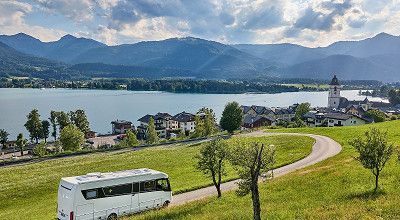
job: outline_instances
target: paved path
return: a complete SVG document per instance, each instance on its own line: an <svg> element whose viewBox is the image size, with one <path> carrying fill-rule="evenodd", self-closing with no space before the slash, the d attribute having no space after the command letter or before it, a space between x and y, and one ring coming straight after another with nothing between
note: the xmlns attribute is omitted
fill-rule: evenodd
<svg viewBox="0 0 400 220"><path fill-rule="evenodd" d="M280 135L285 135L308 136L314 138L315 142L313 146L311 154L303 159L288 165L278 168L274 170L274 177L278 177L294 171L317 163L328 158L333 156L337 154L342 150L341 145L336 142L330 138L324 136L311 134L284 133L267 133L260 131L259 131L243 135L246 136L257 136ZM216 194L216 190L214 186L208 187L180 194L173 196L173 200L170 206L180 205L189 202L202 199ZM237 184L238 180L231 181L221 184L221 191L227 191L232 190L237 188Z"/></svg>

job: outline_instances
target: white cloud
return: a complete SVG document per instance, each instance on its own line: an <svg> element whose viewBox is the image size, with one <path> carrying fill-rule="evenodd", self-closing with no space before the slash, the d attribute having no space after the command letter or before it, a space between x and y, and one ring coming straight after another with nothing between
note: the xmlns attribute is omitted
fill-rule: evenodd
<svg viewBox="0 0 400 220"><path fill-rule="evenodd" d="M322 46L339 40L358 39L384 31L394 34L400 34L400 0L300 0L195 0L89 0L0 0L0 31L4 34L19 32L25 32L45 40L55 40L66 31L93 38L108 44L130 43L142 40L158 40L172 37L191 36L220 41L226 43L276 43L289 42L312 46ZM29 21L24 20L27 14L40 13L44 18L46 14L59 15L72 23L53 26L46 21L46 28L36 21L36 25L28 25Z"/></svg>
<svg viewBox="0 0 400 220"><path fill-rule="evenodd" d="M44 9L49 11L51 13L60 13L69 18L75 21L79 22L83 22L92 20L94 15L94 9L96 5L96 2L92 0L36 0ZM104 6L104 1L103 4Z"/></svg>
<svg viewBox="0 0 400 220"><path fill-rule="evenodd" d="M20 2L14 1L0 1L0 26L1 34L6 34L10 35L22 32L30 35L40 39L44 41L49 41L56 40L60 37L66 33L60 30L52 29L45 28L40 26L26 24L24 17L33 10L31 5L27 3Z"/></svg>

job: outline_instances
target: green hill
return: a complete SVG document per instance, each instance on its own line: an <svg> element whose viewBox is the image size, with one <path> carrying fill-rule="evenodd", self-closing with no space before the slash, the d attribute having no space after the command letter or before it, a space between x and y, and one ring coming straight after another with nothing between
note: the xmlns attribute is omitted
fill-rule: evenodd
<svg viewBox="0 0 400 220"><path fill-rule="evenodd" d="M196 161L193 157L198 153L200 148L198 144L196 145L185 145L153 148L137 151L101 153L83 156L47 161L31 164L12 167L0 168L0 199L1 203L0 210L0 219L52 219L56 218L57 194L58 185L61 177L80 175L93 172L106 172L131 169L144 168L149 168L159 170L168 174L170 178L173 193L177 193L211 185L211 179L206 177L199 171L195 170L195 165ZM309 154L314 140L308 137L275 136L277 137L271 137L255 138L259 141L270 144L275 144L277 151L277 166L279 166L299 160ZM227 167L227 175L223 180L225 181L237 178L231 167Z"/></svg>
<svg viewBox="0 0 400 220"><path fill-rule="evenodd" d="M400 219L400 210L398 205L400 201L400 186L399 181L400 165L395 154L383 171L380 181L382 190L376 195L372 195L374 180L371 172L363 168L358 162L354 160L355 152L352 147L348 145L348 140L356 137L371 127L387 130L390 141L397 146L400 144L400 120L363 126L324 128L309 128L272 130L278 132L291 132L321 134L333 138L343 146L343 151L334 157L307 168L295 172L260 185L262 217L266 219ZM222 195L222 199L211 198L181 206L161 210L131 217L126 219L252 219L252 213L251 200L250 196L242 197L237 197L233 191Z"/></svg>

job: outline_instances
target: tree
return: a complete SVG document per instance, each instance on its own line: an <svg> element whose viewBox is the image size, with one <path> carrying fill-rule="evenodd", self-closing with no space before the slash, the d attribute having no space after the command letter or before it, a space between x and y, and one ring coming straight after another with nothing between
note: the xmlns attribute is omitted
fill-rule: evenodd
<svg viewBox="0 0 400 220"><path fill-rule="evenodd" d="M46 143L44 142L40 142L39 144L34 147L33 152L33 153L39 157L42 157L46 155L47 154L46 147Z"/></svg>
<svg viewBox="0 0 400 220"><path fill-rule="evenodd" d="M379 176L384 167L386 163L390 158L393 152L393 144L388 144L387 139L387 132L383 132L373 127L370 131L365 132L365 139L361 137L352 140L350 143L356 150L360 154L356 159L361 163L364 168L370 169L375 177L375 185L374 192L376 192L378 188Z"/></svg>
<svg viewBox="0 0 400 220"><path fill-rule="evenodd" d="M54 142L57 138L57 120L59 113L60 112L52 111L51 110L49 119L52 126L52 131L51 135L54 139Z"/></svg>
<svg viewBox="0 0 400 220"><path fill-rule="evenodd" d="M252 197L253 209L253 219L257 220L261 220L261 213L259 194L258 185L258 181L260 174L269 170L273 168L274 163L275 159L275 148L271 147L265 148L264 144L256 143L252 143L240 141L241 142L237 141L229 151L229 160L236 170L240 178L239 184L239 188L236 193L240 196L244 196L251 192Z"/></svg>
<svg viewBox="0 0 400 220"><path fill-rule="evenodd" d="M138 145L139 143L138 139L137 139L136 135L132 130L128 130L126 133L126 136L121 143L122 146L127 147L133 147Z"/></svg>
<svg viewBox="0 0 400 220"><path fill-rule="evenodd" d="M84 110L79 109L74 112L72 110L70 113L70 118L71 122L77 126L84 134L87 134L90 130L89 126L89 122L87 119L87 117Z"/></svg>
<svg viewBox="0 0 400 220"><path fill-rule="evenodd" d="M19 133L17 137L16 144L19 149L20 149L21 155L22 156L23 156L23 152L25 147L27 143L27 141L24 137L22 133Z"/></svg>
<svg viewBox="0 0 400 220"><path fill-rule="evenodd" d="M365 116L370 118L374 119L375 122L381 122L385 121L386 117L384 112L381 111L376 109L371 109L373 110L368 110L365 114Z"/></svg>
<svg viewBox="0 0 400 220"><path fill-rule="evenodd" d="M231 102L226 105L221 117L220 124L222 128L222 129L226 130L230 133L234 133L232 132L240 127L242 122L243 113L238 103L236 102Z"/></svg>
<svg viewBox="0 0 400 220"><path fill-rule="evenodd" d="M155 123L153 117L150 117L148 128L148 132L147 143L152 144L157 143L158 141L158 137L155 127Z"/></svg>
<svg viewBox="0 0 400 220"><path fill-rule="evenodd" d="M41 138L43 138L45 143L47 143L47 139L49 136L50 131L49 130L50 125L49 121L45 120L44 120L41 122L42 126Z"/></svg>
<svg viewBox="0 0 400 220"><path fill-rule="evenodd" d="M195 137L201 137L205 136L205 124L203 120L198 116L200 115L195 115L195 122L196 126L195 127L195 131L194 133Z"/></svg>
<svg viewBox="0 0 400 220"><path fill-rule="evenodd" d="M42 124L40 120L40 116L37 109L33 109L28 115L27 117L27 121L24 126L25 126L28 131L30 135L31 140L35 140L37 144L42 134Z"/></svg>
<svg viewBox="0 0 400 220"><path fill-rule="evenodd" d="M58 112L57 118L57 122L59 126L60 131L65 127L69 125L70 123L71 125L70 117L69 119L68 114L62 111L60 112Z"/></svg>
<svg viewBox="0 0 400 220"><path fill-rule="evenodd" d="M215 133L216 129L216 122L215 115L212 109L202 107L198 112L198 114L203 114L204 132L204 136L209 136ZM196 125L197 127L197 124Z"/></svg>
<svg viewBox="0 0 400 220"><path fill-rule="evenodd" d="M227 146L225 142L220 138L211 141L205 144L200 150L200 154L195 157L198 159L197 167L196 168L201 171L206 175L211 176L213 183L216 188L218 194L218 198L221 197L221 190L220 188L222 176L226 175L225 168L225 162L227 155Z"/></svg>
<svg viewBox="0 0 400 220"><path fill-rule="evenodd" d="M302 120L304 114L305 114L310 111L310 105L311 107L310 103L309 103L305 102L307 103L302 103L298 105L295 112L295 116L296 120Z"/></svg>
<svg viewBox="0 0 400 220"><path fill-rule="evenodd" d="M84 143L84 134L74 125L70 124L63 128L60 133L60 141L63 148L65 150L75 151L81 148L81 147Z"/></svg>
<svg viewBox="0 0 400 220"><path fill-rule="evenodd" d="M0 129L0 142L2 146L2 148L5 148L5 145L8 140L9 133L4 129Z"/></svg>

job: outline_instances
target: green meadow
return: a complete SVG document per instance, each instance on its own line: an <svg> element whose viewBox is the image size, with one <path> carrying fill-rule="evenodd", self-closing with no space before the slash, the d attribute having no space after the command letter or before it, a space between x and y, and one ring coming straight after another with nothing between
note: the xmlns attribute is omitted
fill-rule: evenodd
<svg viewBox="0 0 400 220"><path fill-rule="evenodd" d="M200 144L193 145L184 145L165 147L152 148L122 153L120 152L99 153L69 158L46 161L37 163L11 167L0 168L0 219L54 219L56 216L57 194L58 185L61 177L80 175L92 172L105 172L141 168L145 167L162 171L166 173L170 176L171 185L174 193L179 193L211 185L211 180L203 175L195 169L196 159L193 158L199 152ZM277 162L276 166L281 166L298 160L304 157L310 153L314 140L308 137L276 136L271 137L246 138L238 137L233 137L244 139L240 141L256 141L276 145L277 151ZM222 180L226 181L238 178L231 167L227 167L227 176Z"/></svg>
<svg viewBox="0 0 400 220"><path fill-rule="evenodd" d="M326 128L303 128L268 130L272 132L290 132L318 134L328 136L340 143L344 147L341 153L317 164L260 184L262 219L400 219L400 165L397 161L397 154L393 156L384 169L380 178L380 189L377 194L373 194L374 180L372 173L364 168L353 158L357 155L348 143L350 139L358 137L371 127L387 130L389 141L396 146L400 146L400 121L392 121L362 126ZM131 216L126 219L248 219L252 219L251 196L239 197L233 192L227 192L219 199L213 197L181 206L158 210Z"/></svg>

